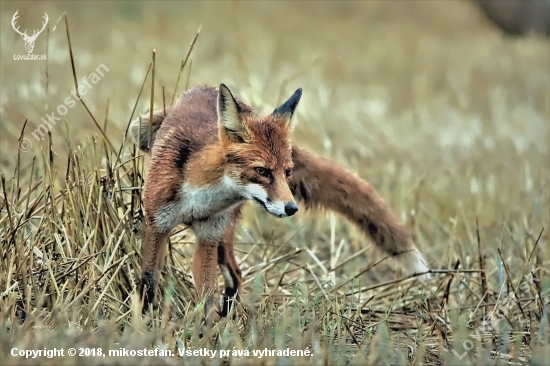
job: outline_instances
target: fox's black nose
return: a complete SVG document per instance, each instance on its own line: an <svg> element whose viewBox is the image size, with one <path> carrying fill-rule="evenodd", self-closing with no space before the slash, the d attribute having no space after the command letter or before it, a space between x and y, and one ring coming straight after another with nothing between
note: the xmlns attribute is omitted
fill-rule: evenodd
<svg viewBox="0 0 550 366"><path fill-rule="evenodd" d="M285 213L289 216L291 216L295 214L298 210L296 203L292 202L285 204Z"/></svg>

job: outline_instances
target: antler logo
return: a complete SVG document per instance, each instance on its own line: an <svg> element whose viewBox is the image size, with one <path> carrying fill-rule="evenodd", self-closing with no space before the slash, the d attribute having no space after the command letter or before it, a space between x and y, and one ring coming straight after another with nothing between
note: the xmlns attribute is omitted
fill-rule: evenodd
<svg viewBox="0 0 550 366"><path fill-rule="evenodd" d="M46 13L44 15L45 22L44 20L42 27L39 31L34 30L32 35L30 36L27 35L27 29L23 32L19 31L19 26L16 27L16 20L19 16L18 15L18 10L13 16L11 23L14 30L21 35L25 43L25 46L28 54L32 53L35 43L35 41L38 36L45 28L47 24L49 19Z"/></svg>

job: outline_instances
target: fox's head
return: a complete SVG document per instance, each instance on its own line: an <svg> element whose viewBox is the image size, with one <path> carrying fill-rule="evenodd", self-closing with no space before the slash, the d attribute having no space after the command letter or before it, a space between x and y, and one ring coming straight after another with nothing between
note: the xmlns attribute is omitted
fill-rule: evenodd
<svg viewBox="0 0 550 366"><path fill-rule="evenodd" d="M289 134L291 130L291 120L302 93L301 89L296 90L289 99L267 116L260 117L238 103L225 85L220 84L217 105L219 138L225 152L226 165L225 174L231 178L239 187L244 198L255 201L268 212L277 217L291 216L297 212L298 208L289 187L288 182L292 174L293 164Z"/></svg>

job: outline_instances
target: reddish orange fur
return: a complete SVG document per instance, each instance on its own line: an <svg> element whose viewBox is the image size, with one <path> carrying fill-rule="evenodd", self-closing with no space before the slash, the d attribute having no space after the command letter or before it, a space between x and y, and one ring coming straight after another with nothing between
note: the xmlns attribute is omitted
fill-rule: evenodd
<svg viewBox="0 0 550 366"><path fill-rule="evenodd" d="M293 150L293 158L295 165L291 187L296 198L309 208L324 208L341 214L355 224L381 248L390 255L394 256L414 248L410 233L398 220L381 197L375 191L372 186L340 166L329 160L317 157L295 146Z"/></svg>
<svg viewBox="0 0 550 366"><path fill-rule="evenodd" d="M259 117L245 104L238 102L240 125L229 118L229 128L223 128L218 124L217 99L224 100L215 88L204 86L190 90L183 95L179 103L168 111L165 118L161 111L155 112L151 129L154 139L151 151L152 157L144 188L143 197L146 221L142 247L142 283L141 292L147 302L152 300L159 269L163 266L166 242L174 223L170 221L172 206L175 216L180 206L191 204L182 199L182 187L220 187L224 175L237 184L253 183L264 188L268 196L284 202L297 202L309 209L328 209L341 214L353 223L382 250L402 260L402 265L414 270L421 268L421 255L417 252L408 232L370 185L334 162L318 157L291 144L289 136L289 121L292 114L280 114L281 107L272 114L265 117ZM227 218L223 210L213 211L205 217L193 214L186 224L196 226L197 245L192 268L194 280L200 296L207 296L207 309L212 305L211 295L216 289L217 265L223 271L226 282L225 297L222 314L227 313L230 298L239 296L242 285L241 273L233 253L233 239L235 227L243 202L229 203ZM133 122L131 131L142 150L147 151L148 133L144 135L143 128L150 128L146 117L142 122ZM209 225L219 218L223 231L201 231L204 221ZM259 165L273 170L270 180L258 176L256 169ZM190 211L202 212L200 208L194 207ZM170 215L158 216L166 210ZM287 177L288 169L292 169L292 174Z"/></svg>

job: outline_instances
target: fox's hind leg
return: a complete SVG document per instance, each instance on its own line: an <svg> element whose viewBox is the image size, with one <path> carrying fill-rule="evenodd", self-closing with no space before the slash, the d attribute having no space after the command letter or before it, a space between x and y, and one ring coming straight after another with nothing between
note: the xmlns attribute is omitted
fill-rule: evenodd
<svg viewBox="0 0 550 366"><path fill-rule="evenodd" d="M225 287L224 293L222 299L222 307L220 312L220 316L225 317L228 313L234 300L239 301L242 287L242 272L237 263L234 253L234 236L235 228L240 212L242 206L239 206L233 213L226 227L223 240L218 243L218 264L224 279Z"/></svg>

